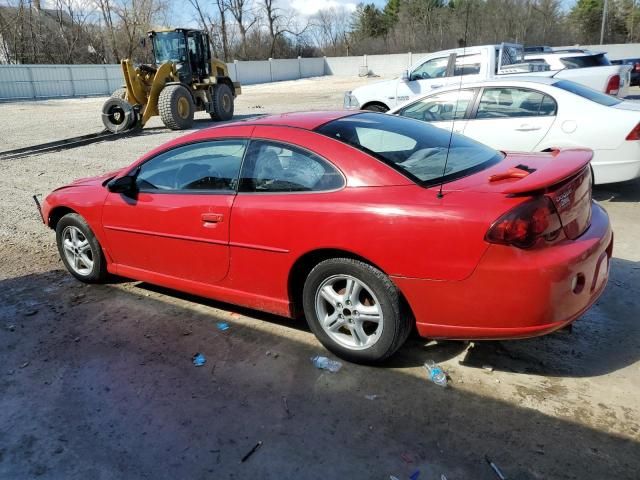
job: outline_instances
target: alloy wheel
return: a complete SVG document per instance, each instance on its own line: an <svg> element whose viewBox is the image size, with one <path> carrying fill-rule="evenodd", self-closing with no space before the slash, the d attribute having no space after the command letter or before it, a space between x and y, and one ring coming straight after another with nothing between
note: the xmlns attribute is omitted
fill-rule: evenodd
<svg viewBox="0 0 640 480"><path fill-rule="evenodd" d="M322 328L330 338L339 344L351 350L362 350L370 347L378 341L382 333L383 327L383 314L382 309L372 289L359 279L349 275L334 275L324 280L317 289L315 299L316 314Z"/></svg>
<svg viewBox="0 0 640 480"><path fill-rule="evenodd" d="M62 243L66 259L68 264L78 275L87 276L91 274L94 264L94 256L89 241L80 229L74 226L68 226L63 230L62 237Z"/></svg>

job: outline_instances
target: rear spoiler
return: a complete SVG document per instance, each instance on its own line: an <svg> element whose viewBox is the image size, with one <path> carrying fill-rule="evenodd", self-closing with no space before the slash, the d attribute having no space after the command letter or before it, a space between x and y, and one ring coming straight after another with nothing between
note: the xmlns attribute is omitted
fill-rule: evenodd
<svg viewBox="0 0 640 480"><path fill-rule="evenodd" d="M505 185L502 193L509 195L517 195L544 190L551 186L562 182L583 170L589 163L593 156L593 151L588 149L570 149L562 150L555 148L548 153L554 157L551 167L536 170L529 174L520 178L511 178L505 181Z"/></svg>

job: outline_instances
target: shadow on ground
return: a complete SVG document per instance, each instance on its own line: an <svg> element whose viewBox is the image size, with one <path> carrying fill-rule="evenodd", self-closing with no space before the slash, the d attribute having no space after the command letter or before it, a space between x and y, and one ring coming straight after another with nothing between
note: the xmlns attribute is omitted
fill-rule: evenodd
<svg viewBox="0 0 640 480"><path fill-rule="evenodd" d="M595 185L593 191L593 198L599 201L620 202L640 202L640 179L636 179L630 181L613 184Z"/></svg>
<svg viewBox="0 0 640 480"><path fill-rule="evenodd" d="M483 461L484 453L492 457L509 479L635 479L640 468L639 443L604 431L607 426L587 412L561 419L460 388L441 389L427 382L422 373L396 367L373 368L347 364L336 374L316 370L307 359L323 350L308 333L287 322L243 310L224 311L225 305L158 293L128 285L83 286L59 270L0 281L0 365L0 478L102 479L121 478L175 479L182 478L339 479L406 478L417 469L423 478L491 480L496 476ZM599 306L601 319L584 320L584 336L599 334L599 357L603 374L637 361L637 348L624 357L619 351L627 347L620 330L638 338L625 318L637 312L638 301L626 306L610 287L605 300L613 306ZM412 342L400 354L405 357L420 359L435 353ZM195 368L190 359L196 351L207 355L206 366ZM259 440L263 446L245 462L239 461ZM535 357L535 339L518 347ZM570 339L543 348L572 348ZM231 324L224 333L215 328L217 320ZM364 399L367 394L381 395L377 400ZM567 418L580 418L581 426Z"/></svg>
<svg viewBox="0 0 640 480"><path fill-rule="evenodd" d="M461 365L474 368L490 368L494 370L550 376L575 377L590 377L604 375L633 364L640 360L640 324L637 320L640 316L640 303L637 288L640 283L640 263L614 258L612 262L610 283L596 305L575 322L570 330L565 329L543 337L521 340L476 342L470 346L469 342L453 341L430 342L421 338L414 332L403 349L380 366L384 368L418 367L428 359L443 363L464 353L460 361ZM306 322L293 320L224 303L144 283L139 283L135 286L142 290L154 292L206 306L225 310L300 331L309 332ZM616 323L610 323L611 318L616 318Z"/></svg>

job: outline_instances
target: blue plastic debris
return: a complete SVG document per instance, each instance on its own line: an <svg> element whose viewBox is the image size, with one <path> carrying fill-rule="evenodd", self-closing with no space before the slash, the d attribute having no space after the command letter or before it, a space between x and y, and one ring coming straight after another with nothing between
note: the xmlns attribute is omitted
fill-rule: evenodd
<svg viewBox="0 0 640 480"><path fill-rule="evenodd" d="M194 365L198 367L198 366L202 366L206 363L206 359L204 355L200 353L196 353L193 357L192 360Z"/></svg>
<svg viewBox="0 0 640 480"><path fill-rule="evenodd" d="M417 470L410 475L410 480L418 480L418 479L420 475L420 470Z"/></svg>
<svg viewBox="0 0 640 480"><path fill-rule="evenodd" d="M226 331L230 327L228 323L224 322L218 322L217 325L218 330L222 331Z"/></svg>

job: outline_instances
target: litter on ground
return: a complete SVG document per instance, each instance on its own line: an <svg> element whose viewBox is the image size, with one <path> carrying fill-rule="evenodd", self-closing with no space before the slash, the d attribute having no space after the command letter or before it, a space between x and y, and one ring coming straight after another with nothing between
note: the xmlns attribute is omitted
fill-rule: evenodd
<svg viewBox="0 0 640 480"><path fill-rule="evenodd" d="M192 358L193 364L198 367L199 366L203 366L206 362L206 358L203 354L199 353L196 353Z"/></svg>

